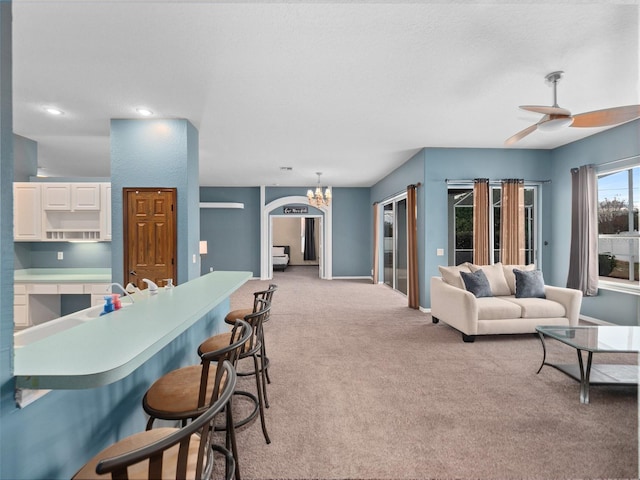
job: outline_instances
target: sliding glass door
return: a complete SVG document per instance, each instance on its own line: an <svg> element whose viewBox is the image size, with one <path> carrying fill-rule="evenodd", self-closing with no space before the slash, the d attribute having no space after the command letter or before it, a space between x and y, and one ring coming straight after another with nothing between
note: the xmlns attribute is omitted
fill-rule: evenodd
<svg viewBox="0 0 640 480"><path fill-rule="evenodd" d="M388 203L383 206L384 219L384 225L383 248L384 252L383 261L384 272L383 276L384 283L401 292L407 295L407 203L406 198L399 198Z"/></svg>

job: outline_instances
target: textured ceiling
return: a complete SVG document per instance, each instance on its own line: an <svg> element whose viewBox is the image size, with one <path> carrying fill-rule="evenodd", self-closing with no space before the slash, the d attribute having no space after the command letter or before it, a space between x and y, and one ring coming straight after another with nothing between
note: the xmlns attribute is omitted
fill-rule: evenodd
<svg viewBox="0 0 640 480"><path fill-rule="evenodd" d="M135 108L144 104L159 118L188 118L200 132L200 185L314 185L317 171L323 172L323 183L335 186L370 186L403 163L422 147L502 147L505 139L541 118L516 107L523 104L552 105L552 90L543 80L550 71L565 70L558 88L558 104L576 113L640 102L638 2L543 2L520 4L505 2L290 2L135 1L13 0L14 131L39 143L39 164L49 176L110 176L109 125L110 118L137 118ZM602 130L570 128L557 133L534 132L514 148L554 148ZM56 105L66 112L62 117L45 115L43 105Z"/></svg>

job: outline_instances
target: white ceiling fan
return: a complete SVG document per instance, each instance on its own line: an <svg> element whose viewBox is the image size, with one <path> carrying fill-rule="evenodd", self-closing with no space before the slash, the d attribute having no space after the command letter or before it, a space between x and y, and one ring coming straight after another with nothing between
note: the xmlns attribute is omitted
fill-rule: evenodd
<svg viewBox="0 0 640 480"><path fill-rule="evenodd" d="M507 139L505 145L510 146L536 130L547 131L557 130L566 127L590 128L616 125L640 118L640 105L632 105L610 108L573 115L569 110L559 107L557 103L557 84L563 75L564 71L555 71L545 76L545 80L553 85L553 106L522 105L518 108L525 110L540 113L544 115L537 123L526 128Z"/></svg>

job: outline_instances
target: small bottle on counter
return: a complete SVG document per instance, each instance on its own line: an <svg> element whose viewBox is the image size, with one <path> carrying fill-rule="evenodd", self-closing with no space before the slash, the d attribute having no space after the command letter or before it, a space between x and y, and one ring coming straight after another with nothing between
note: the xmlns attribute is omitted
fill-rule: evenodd
<svg viewBox="0 0 640 480"><path fill-rule="evenodd" d="M115 293L111 295L112 297L112 302L114 309L114 310L118 310L122 307L120 298L120 294Z"/></svg>
<svg viewBox="0 0 640 480"><path fill-rule="evenodd" d="M100 316L104 315L113 311L114 310L113 299L112 295L106 295L104 296L105 304L103 310L100 314Z"/></svg>

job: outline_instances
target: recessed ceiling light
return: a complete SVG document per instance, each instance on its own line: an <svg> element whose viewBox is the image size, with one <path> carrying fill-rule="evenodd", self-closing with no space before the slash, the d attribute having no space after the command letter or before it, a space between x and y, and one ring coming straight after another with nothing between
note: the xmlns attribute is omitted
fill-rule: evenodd
<svg viewBox="0 0 640 480"><path fill-rule="evenodd" d="M140 115L145 116L150 116L154 113L152 111L146 108L142 107L138 108L136 110Z"/></svg>
<svg viewBox="0 0 640 480"><path fill-rule="evenodd" d="M63 115L64 113L63 111L55 107L46 107L44 108L46 112L52 115Z"/></svg>

